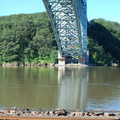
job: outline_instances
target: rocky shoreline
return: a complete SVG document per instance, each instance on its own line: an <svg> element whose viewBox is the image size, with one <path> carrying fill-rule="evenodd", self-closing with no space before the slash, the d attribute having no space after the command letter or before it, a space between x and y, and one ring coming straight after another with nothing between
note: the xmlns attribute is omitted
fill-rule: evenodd
<svg viewBox="0 0 120 120"><path fill-rule="evenodd" d="M98 111L80 111L78 110L70 111L63 109L48 110L40 109L36 110L32 109L21 109L14 107L15 108L7 109L0 110L0 116L7 116L22 117L35 117L39 118L37 117L42 118L79 118L77 119L81 118L84 119L82 118L89 119L87 118L92 119L120 119L120 111L108 111L104 112L100 110Z"/></svg>
<svg viewBox="0 0 120 120"><path fill-rule="evenodd" d="M58 64L52 63L0 63L0 66L3 67L25 67L23 66L33 67L46 66L58 66ZM84 65L86 64L82 65L84 64L78 64L70 63L72 64L67 64L64 66L82 66L80 65L85 66L107 66L120 67L120 65L115 63L113 63L110 65L102 65L92 64Z"/></svg>
<svg viewBox="0 0 120 120"><path fill-rule="evenodd" d="M15 67L28 66L54 66L56 64L52 63L1 63L0 66L5 67Z"/></svg>

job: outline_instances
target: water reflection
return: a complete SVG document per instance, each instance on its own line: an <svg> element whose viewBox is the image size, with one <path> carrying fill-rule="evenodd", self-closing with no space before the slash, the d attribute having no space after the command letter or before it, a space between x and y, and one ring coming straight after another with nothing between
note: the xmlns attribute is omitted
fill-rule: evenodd
<svg viewBox="0 0 120 120"><path fill-rule="evenodd" d="M88 67L67 67L62 66L58 67L58 85L59 83L58 92L59 90L58 96L59 94L58 99L58 107L68 109L86 109L87 95L88 82L89 76L89 72Z"/></svg>
<svg viewBox="0 0 120 120"><path fill-rule="evenodd" d="M43 108L48 109L63 108L71 110L77 109L84 110L93 110L97 109L108 110L112 109L115 110L120 110L119 106L120 106L120 72L120 68L106 67L69 67L65 66L67 67L51 67L53 68L45 67L16 67L4 68L0 67L0 109L3 108L13 107L16 106L22 108L24 107L29 108Z"/></svg>
<svg viewBox="0 0 120 120"><path fill-rule="evenodd" d="M107 111L111 109L114 110L120 110L120 79L120 68L116 67L90 67L89 70L89 77L88 94L88 100L87 109L93 110L98 109L107 110Z"/></svg>
<svg viewBox="0 0 120 120"><path fill-rule="evenodd" d="M24 107L29 108L54 108L55 106L55 100L56 102L55 96L57 96L57 73L56 69L46 68L43 67L39 68L33 68L29 67L23 68L14 68L10 67L12 68L0 68L0 106L1 108L12 107L16 106L22 108Z"/></svg>

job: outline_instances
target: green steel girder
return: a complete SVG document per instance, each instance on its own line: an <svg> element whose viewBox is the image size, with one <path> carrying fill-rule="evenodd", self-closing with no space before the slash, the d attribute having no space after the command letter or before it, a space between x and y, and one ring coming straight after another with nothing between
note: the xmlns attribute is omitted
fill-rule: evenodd
<svg viewBox="0 0 120 120"><path fill-rule="evenodd" d="M47 11L50 18L50 19L53 29L56 39L59 51L60 51L61 56L76 56L83 57L86 52L87 48L87 44L86 40L87 36L87 19L86 10L87 6L86 5L86 0L43 0L45 6Z"/></svg>

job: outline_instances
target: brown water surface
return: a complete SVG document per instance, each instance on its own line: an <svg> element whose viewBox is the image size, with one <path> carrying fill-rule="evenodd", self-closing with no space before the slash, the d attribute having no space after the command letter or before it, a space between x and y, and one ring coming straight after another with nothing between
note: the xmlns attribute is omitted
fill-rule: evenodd
<svg viewBox="0 0 120 120"><path fill-rule="evenodd" d="M71 110L77 109L84 110L94 110L98 109L107 110L113 109L114 110L120 110L120 68L114 67L64 67L59 67L20 67L0 67L0 109L5 108L13 107L28 108L34 108L38 109L39 108L52 109L59 108L63 108Z"/></svg>

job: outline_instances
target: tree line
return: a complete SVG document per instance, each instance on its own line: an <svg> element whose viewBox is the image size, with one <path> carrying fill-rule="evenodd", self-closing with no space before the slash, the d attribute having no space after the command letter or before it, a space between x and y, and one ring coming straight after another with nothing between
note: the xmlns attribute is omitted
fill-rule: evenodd
<svg viewBox="0 0 120 120"><path fill-rule="evenodd" d="M91 20L88 26L88 49L90 53L90 63L96 64L107 65L112 65L110 64L115 63L119 64L120 62L120 51L119 53L120 49L120 24L116 22L107 21L103 19L93 19L95 20Z"/></svg>
<svg viewBox="0 0 120 120"><path fill-rule="evenodd" d="M32 63L43 62L54 62L55 52L56 54L57 48L55 38L52 30L51 25L46 12L41 12L43 13L29 14L22 14L16 15L4 16L0 17L0 60L2 63L5 62L18 62L29 63L34 62Z"/></svg>
<svg viewBox="0 0 120 120"><path fill-rule="evenodd" d="M31 63L39 63L37 62L50 63L57 62L57 48L56 41L54 35L48 16L46 12L41 12L43 13L27 14L22 14L6 16L1 16L0 19L0 63L10 63L14 62ZM95 20L91 20L88 24L88 48L90 55L90 63L95 64L100 64L104 65L104 64L119 63L120 61L120 24L115 22L107 21L103 19L93 19Z"/></svg>

